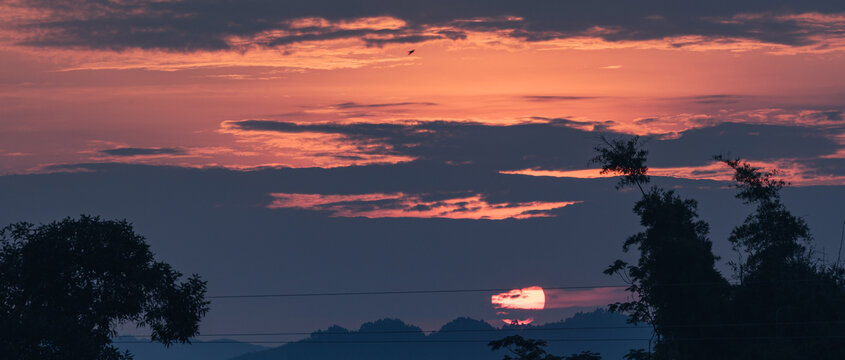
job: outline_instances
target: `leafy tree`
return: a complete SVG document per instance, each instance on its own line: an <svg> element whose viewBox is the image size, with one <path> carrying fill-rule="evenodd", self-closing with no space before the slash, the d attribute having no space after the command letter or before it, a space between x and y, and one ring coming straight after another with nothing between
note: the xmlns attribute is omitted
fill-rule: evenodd
<svg viewBox="0 0 845 360"><path fill-rule="evenodd" d="M696 200L681 198L672 191L667 191L655 186L647 190L642 187L650 181L645 164L648 151L641 149L638 138L605 140L604 144L595 148L599 154L593 161L601 163L603 172L622 174L617 189L634 184L641 190L642 197L633 208L645 230L628 238L623 245L623 251L628 251L635 245L641 256L635 266L618 259L604 272L609 275L617 274L630 284L628 289L632 294L630 301L611 304L609 310L629 314L633 323L645 322L652 326L657 340L655 358L691 358L688 353L705 358L718 351L714 344L701 340L714 336L712 328L700 325L718 322L718 316L713 316L722 308L729 292L730 285L715 268L715 257L711 251L712 244L708 237L709 226L698 218Z"/></svg>
<svg viewBox="0 0 845 360"><path fill-rule="evenodd" d="M639 217L644 230L626 239L622 251L639 250L639 260L635 266L618 259L604 272L609 275L618 275L629 284L630 297L628 301L609 305L610 310L628 314L632 323L646 322L653 327L656 341L653 348L632 350L623 358L631 360L674 359L840 359L845 352L845 271L837 266L826 265L812 256L812 237L805 221L788 210L781 199L781 189L788 184L777 178L778 171L766 172L738 159L715 158L735 170L733 179L738 190L737 197L755 208L742 224L735 228L728 239L745 260L734 264L735 275L741 282L732 286L716 269L708 225L697 217L697 202L655 186L645 189L650 180L646 163L648 152L642 148L638 138L610 140L604 137L593 161L602 165L602 173L621 174L617 189L635 185L643 196L632 209ZM542 341L511 337L489 344L496 349L510 345L516 358L506 356L504 360L519 359L561 359L545 353ZM598 354L586 352L569 356L564 359L590 359Z"/></svg>
<svg viewBox="0 0 845 360"><path fill-rule="evenodd" d="M744 252L748 257L742 271L754 273L768 267L789 263L798 263L810 261L807 247L812 241L812 236L804 220L790 213L781 200L780 191L787 184L783 181L776 179L777 171L765 172L737 159L725 159L718 155L716 158L732 168L735 172L733 178L739 191L736 196L747 204L756 205L755 211L746 218L744 223L733 230L729 239L736 250Z"/></svg>
<svg viewBox="0 0 845 360"><path fill-rule="evenodd" d="M639 137L634 137L627 140L611 139L601 136L603 144L595 147L594 150L599 154L590 161L602 165L601 174L614 173L622 175L616 188L620 189L630 185L635 185L644 193L642 185L646 184L651 180L647 174L648 168L645 164L648 154L648 150L642 149Z"/></svg>
<svg viewBox="0 0 845 360"><path fill-rule="evenodd" d="M628 353L623 356L623 360L650 360L651 358L651 353L648 352L644 349L631 349Z"/></svg>
<svg viewBox="0 0 845 360"><path fill-rule="evenodd" d="M741 329L729 329L736 337L772 339L764 342L752 342L735 350L736 358L763 357L770 359L818 359L839 358L845 351L845 341L841 338L845 333L845 276L840 268L826 266L813 259L811 251L812 236L805 221L791 213L782 202L781 190L788 183L777 179L778 171L766 172L738 159L726 159L717 155L716 159L723 162L734 170L733 180L738 191L736 197L755 208L742 224L733 229L729 239L735 249L746 259L744 263L735 264L736 277L741 281L735 288L730 317L739 322L763 324Z"/></svg>
<svg viewBox="0 0 845 360"><path fill-rule="evenodd" d="M546 353L544 348L548 343L542 340L526 339L519 335L511 335L499 340L491 341L488 345L493 350L506 349L511 353L505 355L503 360L564 360L560 357Z"/></svg>
<svg viewBox="0 0 845 360"><path fill-rule="evenodd" d="M602 360L600 354L590 351L585 351L567 356L561 357L546 353L544 348L547 344L545 340L526 339L519 335L511 335L500 340L492 341L488 344L492 350L506 349L511 353L504 356L503 360Z"/></svg>
<svg viewBox="0 0 845 360"><path fill-rule="evenodd" d="M209 308L205 297L206 285L196 274L179 283L182 275L167 264L155 261L143 237L135 233L131 225L125 221L102 220L98 217L82 216L78 219L67 218L61 221L39 226L23 222L10 225L0 231L0 353L20 359L132 359L131 354L119 351L110 344L116 326L122 323L135 322L152 330L152 339L168 346L175 342L187 342L198 333L198 324Z"/></svg>

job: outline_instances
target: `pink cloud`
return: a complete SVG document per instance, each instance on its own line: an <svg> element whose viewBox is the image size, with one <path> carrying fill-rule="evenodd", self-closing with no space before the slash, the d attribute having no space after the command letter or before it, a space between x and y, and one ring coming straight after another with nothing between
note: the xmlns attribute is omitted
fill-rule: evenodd
<svg viewBox="0 0 845 360"><path fill-rule="evenodd" d="M379 193L347 195L301 194L297 193L274 193L270 195L275 199L267 206L274 209L287 208L309 209L329 212L331 217L403 218L486 219L490 220L521 219L552 216L547 212L581 202L580 201L552 202L490 203L479 194L471 196L438 200L426 200L419 196L402 193Z"/></svg>

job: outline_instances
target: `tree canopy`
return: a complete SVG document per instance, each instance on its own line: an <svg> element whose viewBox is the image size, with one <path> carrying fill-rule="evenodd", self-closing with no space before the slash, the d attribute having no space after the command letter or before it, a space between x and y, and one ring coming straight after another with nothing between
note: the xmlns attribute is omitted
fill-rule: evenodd
<svg viewBox="0 0 845 360"><path fill-rule="evenodd" d="M502 349L506 349L510 354L506 354L502 360L563 360L558 356L548 354L544 348L547 344L545 340L526 339L519 335L511 335L499 340L492 341L488 344L494 351Z"/></svg>
<svg viewBox="0 0 845 360"><path fill-rule="evenodd" d="M182 274L165 263L156 261L144 237L135 233L132 226L126 221L103 220L98 217L82 216L37 226L23 222L10 225L0 231L0 354L14 354L20 359L131 359L131 354L119 351L110 344L118 325L129 322L150 328L153 340L169 345L175 342L187 342L198 333L199 322L209 309L209 302L205 300L206 284L197 274L182 280Z"/></svg>
<svg viewBox="0 0 845 360"><path fill-rule="evenodd" d="M845 273L839 268L825 264L812 256L812 236L806 222L800 217L793 215L782 201L781 191L788 183L777 179L778 171L764 171L738 159L728 159L715 157L734 170L733 180L738 191L736 197L754 208L741 224L734 228L728 240L745 261L735 265L735 277L741 282L733 287L729 317L736 322L766 324L752 327L725 329L735 337L765 338L770 340L752 342L740 347L733 347L736 358L759 356L770 359L840 359L845 350Z"/></svg>
<svg viewBox="0 0 845 360"><path fill-rule="evenodd" d="M645 322L652 326L657 341L654 347L668 358L676 358L681 354L695 353L705 358L719 349L709 341L684 341L678 340L692 338L705 339L714 335L711 328L700 326L719 322L718 310L724 307L723 301L730 284L715 268L716 257L712 253L712 243L708 237L709 225L698 218L696 200L682 198L673 191L668 191L655 186L645 189L645 185L650 182L645 164L647 151L642 150L637 137L627 140L604 140L604 145L595 148L599 154L594 160L602 165L604 171L617 173L621 175L617 188L636 185L642 193L642 198L635 205L633 210L639 217L644 230L628 238L623 245L624 252L636 247L640 254L639 262L634 266L618 259L604 272L609 275L618 274L630 285L628 289L633 295L629 301L611 304L610 310L629 314L633 323ZM697 311L704 308L718 311Z"/></svg>
<svg viewBox="0 0 845 360"><path fill-rule="evenodd" d="M504 356L502 360L602 360L601 354L591 351L583 351L579 353L561 357L547 353L545 349L547 342L543 340L530 339L526 339L519 335L512 335L499 340L491 341L488 345L494 351L502 349L506 349L509 353Z"/></svg>
<svg viewBox="0 0 845 360"><path fill-rule="evenodd" d="M738 159L715 158L734 170L733 181L738 191L736 197L755 208L743 223L734 228L728 240L745 261L734 265L734 277L740 282L732 285L715 267L716 258L712 253L707 224L698 218L696 200L682 198L675 193L657 187L643 188L650 180L646 163L647 153L636 137L629 139L602 139L604 143L596 148L598 155L592 160L602 165L602 172L621 175L617 188L636 185L643 195L633 208L645 230L628 238L623 244L623 252L636 246L640 257L636 266L617 259L604 273L619 275L630 284L631 301L611 304L609 309L631 315L631 322L646 322L654 327L655 345L648 351L643 349L631 350L626 359L741 359L756 358L779 359L834 359L845 353L845 275L840 267L826 265L812 257L812 236L804 220L790 213L781 199L781 191L787 183L777 178L778 171L764 171Z"/></svg>

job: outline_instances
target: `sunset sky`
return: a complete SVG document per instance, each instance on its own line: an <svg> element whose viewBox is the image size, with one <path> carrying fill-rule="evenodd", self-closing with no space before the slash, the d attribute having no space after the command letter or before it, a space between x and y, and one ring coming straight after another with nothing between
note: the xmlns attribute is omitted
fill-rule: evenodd
<svg viewBox="0 0 845 360"><path fill-rule="evenodd" d="M656 183L700 201L700 216L713 224L711 236L723 270L735 256L725 238L748 211L728 187L729 169L712 161L713 154L737 155L763 168L779 168L792 186L785 194L787 205L811 224L818 257L836 258L845 205L845 2L812 0L666 2L662 1L434 1L114 0L6 0L0 8L0 220L42 222L85 213L130 220L147 238L157 255L185 273L198 273L209 281L209 295L386 290L510 288L619 284L600 272L622 254L621 242L640 228L631 210L637 194L621 192L589 162L600 136L643 135ZM382 317L397 317L429 329L460 315L499 321L489 293L299 299L215 300L202 331L311 330L336 323L349 326ZM546 292L545 309L531 316L542 323L603 304L619 294L599 291L568 292Z"/></svg>

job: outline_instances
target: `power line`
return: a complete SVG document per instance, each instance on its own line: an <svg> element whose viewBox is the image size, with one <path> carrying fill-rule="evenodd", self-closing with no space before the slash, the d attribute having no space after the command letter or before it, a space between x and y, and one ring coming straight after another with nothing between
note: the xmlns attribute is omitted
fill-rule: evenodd
<svg viewBox="0 0 845 360"><path fill-rule="evenodd" d="M224 340L192 343L191 345L204 344L258 344L262 343L269 344L290 344L294 343L301 344L372 344L405 343L427 344L436 343L489 343L489 340L477 340L457 339L455 340L380 340L336 341L244 341ZM737 341L760 340L801 340L824 339L836 339L845 338L845 335L810 335L806 336L760 336L738 337L711 337L689 338L674 338L673 341ZM638 341L646 341L651 340L648 338L572 338L568 339L536 339L548 342L605 342ZM114 341L111 343L122 344L156 344L155 342L147 341Z"/></svg>
<svg viewBox="0 0 845 360"><path fill-rule="evenodd" d="M365 331L334 332L326 331L298 332L262 332L240 333L222 333L200 334L195 337L230 336L283 336L306 335L360 335L383 334L447 333L465 333L498 332L543 331L584 330L629 329L650 329L652 326L639 326L618 326L561 327L545 328L536 327L509 329L505 328L499 329L468 329L446 330L399 330ZM662 325L661 328L695 328L718 327L748 327L781 326L845 324L845 321L829 320L831 321L774 322L721 323L703 324ZM124 334L118 336L149 337L149 334Z"/></svg>
<svg viewBox="0 0 845 360"><path fill-rule="evenodd" d="M234 343L245 344L256 343L279 344L289 344L293 343L308 344L373 344L396 343L489 343L489 340L473 340L458 339L454 340L375 340L345 341L253 341L243 342L231 340L225 340L193 343L191 344L227 344ZM604 341L644 341L649 340L646 338L577 338L573 339L542 339L548 342ZM151 344L155 344L154 342L128 341L114 341L111 343L116 343Z"/></svg>
<svg viewBox="0 0 845 360"><path fill-rule="evenodd" d="M513 290L517 288L490 288L480 289L443 289L421 290L372 291L348 292L322 292L300 293L259 294L247 294L217 295L207 296L208 299L252 298L292 297L340 296L379 295L395 295L418 294L458 293L487 292L501 292ZM572 290L578 290L604 288L626 288L630 285L592 285L588 286L543 287L543 289Z"/></svg>
<svg viewBox="0 0 845 360"><path fill-rule="evenodd" d="M281 298L304 297L341 296L364 296L389 295L434 294L457 293L492 292L506 292L514 290L520 290L521 288L510 287L508 288L486 288L464 289L442 289L408 290L366 291L342 292L314 292L292 293L258 294L227 294L206 296L206 299L227 299L250 298ZM726 281L722 282L717 281L715 282L696 282L678 283L650 284L650 286L659 287L676 287L709 286L740 285L739 282ZM627 288L631 286L630 284L612 284L608 285L592 285L570 286L540 287L545 290L583 290L609 288ZM805 282L825 282L825 280L810 280L784 279L782 280L766 280L746 281L741 284L745 285L754 284L786 283Z"/></svg>
<svg viewBox="0 0 845 360"><path fill-rule="evenodd" d="M538 328L510 329L469 329L447 330L395 330L373 331L360 331L338 332L323 331L301 332L263 332L241 333L220 333L202 334L196 336L198 337L227 336L282 336L305 335L359 335L382 334L446 333L475 333L479 332L538 331L577 330L623 329L650 329L650 326L597 326L593 327ZM120 336L149 337L149 334L125 334Z"/></svg>

